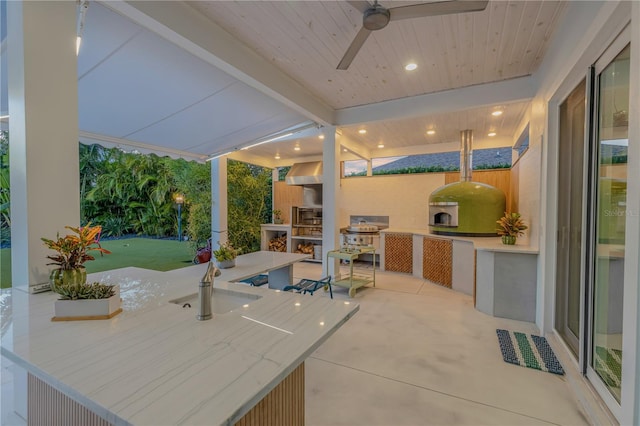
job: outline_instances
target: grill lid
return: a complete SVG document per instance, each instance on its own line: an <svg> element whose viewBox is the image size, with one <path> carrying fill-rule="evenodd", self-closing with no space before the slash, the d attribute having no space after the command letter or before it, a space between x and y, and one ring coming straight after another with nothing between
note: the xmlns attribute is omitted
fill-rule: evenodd
<svg viewBox="0 0 640 426"><path fill-rule="evenodd" d="M358 232L367 233L378 232L379 229L377 225L369 224L364 221L361 221L357 224L351 224L348 228L348 232Z"/></svg>

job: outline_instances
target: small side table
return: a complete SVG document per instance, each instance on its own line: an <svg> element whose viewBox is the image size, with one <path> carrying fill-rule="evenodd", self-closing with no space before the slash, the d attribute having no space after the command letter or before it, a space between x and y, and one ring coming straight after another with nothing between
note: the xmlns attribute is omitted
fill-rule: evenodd
<svg viewBox="0 0 640 426"><path fill-rule="evenodd" d="M329 258L336 258L342 260L349 260L350 264L349 275L346 277L332 282L332 285L347 288L349 289L349 296L354 297L356 293L356 289L364 286L372 282L375 288L375 248L371 247L357 247L359 248L349 249L345 248L337 250L329 251L327 254L327 269L326 274L328 275ZM358 270L355 274L353 268L353 261L359 258L360 254L366 254L371 252L372 256L372 270L370 274L363 270Z"/></svg>

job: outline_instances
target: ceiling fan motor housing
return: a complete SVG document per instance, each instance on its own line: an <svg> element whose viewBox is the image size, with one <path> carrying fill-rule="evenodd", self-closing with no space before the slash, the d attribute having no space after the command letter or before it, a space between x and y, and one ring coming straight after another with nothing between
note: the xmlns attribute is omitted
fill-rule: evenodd
<svg viewBox="0 0 640 426"><path fill-rule="evenodd" d="M381 29L387 26L390 20L390 14L389 10L383 7L376 4L376 5L368 9L364 12L363 19L363 27L367 29L372 31Z"/></svg>

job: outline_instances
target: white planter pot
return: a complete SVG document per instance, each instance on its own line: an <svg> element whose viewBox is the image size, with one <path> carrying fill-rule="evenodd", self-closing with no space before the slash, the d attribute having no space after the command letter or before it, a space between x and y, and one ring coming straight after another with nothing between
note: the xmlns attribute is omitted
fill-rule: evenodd
<svg viewBox="0 0 640 426"><path fill-rule="evenodd" d="M231 260L219 261L216 260L215 263L219 269L225 269L235 267L236 263L236 260L234 259Z"/></svg>
<svg viewBox="0 0 640 426"><path fill-rule="evenodd" d="M114 288L115 295L107 299L75 300L55 300L55 314L54 321L94 319L107 319L112 317L121 311L121 301L119 287L117 284Z"/></svg>

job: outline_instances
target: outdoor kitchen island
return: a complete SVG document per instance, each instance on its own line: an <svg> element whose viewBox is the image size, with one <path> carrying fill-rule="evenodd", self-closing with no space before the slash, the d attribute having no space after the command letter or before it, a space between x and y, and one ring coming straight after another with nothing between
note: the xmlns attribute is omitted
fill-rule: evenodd
<svg viewBox="0 0 640 426"><path fill-rule="evenodd" d="M204 275L206 265L191 266L182 276L177 270L168 273L129 268L90 275L89 279L120 284L124 312L109 320L91 321L51 322L56 295L52 293L30 294L13 288L8 306L3 307L2 354L28 373L29 405L29 424L53 424L54 418L38 412L51 408L49 416L67 414L66 420L56 424L70 424L74 418L78 424L158 425L201 424L304 424L304 360L359 309L359 304L240 284L214 281L219 294L231 292L245 294L248 301L227 313L215 314L212 320L196 321L196 310L169 301L197 292L198 284L192 277ZM275 263L254 271L259 273L279 266Z"/></svg>
<svg viewBox="0 0 640 426"><path fill-rule="evenodd" d="M537 271L538 249L527 244L524 238L515 245L503 245L500 237L476 237L437 235L424 228L389 228L381 231L381 244L384 255L381 259L380 270L410 273L413 275L466 294L473 295L476 309L493 316L531 322L535 321L537 298Z"/></svg>

